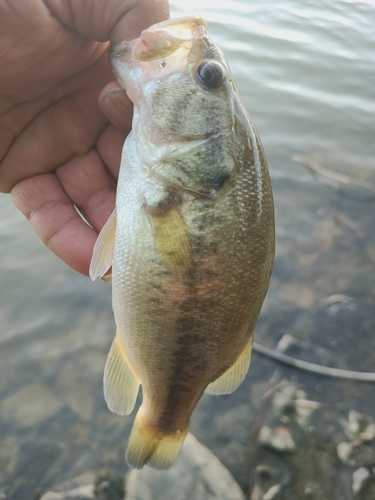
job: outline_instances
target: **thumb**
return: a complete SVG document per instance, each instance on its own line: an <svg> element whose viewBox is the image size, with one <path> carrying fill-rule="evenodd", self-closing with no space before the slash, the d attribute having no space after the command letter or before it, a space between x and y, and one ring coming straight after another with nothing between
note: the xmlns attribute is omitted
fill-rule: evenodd
<svg viewBox="0 0 375 500"><path fill-rule="evenodd" d="M129 132L131 128L133 109L133 104L128 97L125 90L116 82L112 82L105 86L100 93L99 98L99 106L104 114L116 127L125 132Z"/></svg>
<svg viewBox="0 0 375 500"><path fill-rule="evenodd" d="M44 0L50 10L68 28L76 30L80 35L91 40L105 42L109 40L114 44L124 40L130 40L138 37L142 30L155 23L168 19L169 15L169 0L62 0Z"/></svg>

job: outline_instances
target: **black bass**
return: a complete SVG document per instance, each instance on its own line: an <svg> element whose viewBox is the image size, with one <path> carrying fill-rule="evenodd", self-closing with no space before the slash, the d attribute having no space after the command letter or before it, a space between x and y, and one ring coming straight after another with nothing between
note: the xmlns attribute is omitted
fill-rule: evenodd
<svg viewBox="0 0 375 500"><path fill-rule="evenodd" d="M133 128L124 145L118 182L116 208L99 235L94 251L90 271L92 280L103 275L112 265L113 307L117 330L106 364L104 378L105 397L110 409L120 414L128 414L133 410L141 383L144 396L129 439L126 456L130 466L140 468L147 463L155 468L167 469L173 464L188 431L190 415L204 392L211 394L231 393L243 381L249 366L254 329L268 286L274 258L274 225L273 202L267 165L260 141L237 91L225 57L209 38L205 21L196 17L185 17L156 24L143 32L138 39L113 46L110 51L110 58L116 77L134 104Z"/></svg>

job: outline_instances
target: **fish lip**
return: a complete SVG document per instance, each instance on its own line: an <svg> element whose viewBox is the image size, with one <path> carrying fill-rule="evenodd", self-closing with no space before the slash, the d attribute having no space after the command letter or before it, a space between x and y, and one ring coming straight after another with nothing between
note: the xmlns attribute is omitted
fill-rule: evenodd
<svg viewBox="0 0 375 500"><path fill-rule="evenodd" d="M171 19L157 23L143 30L138 38L129 41L125 41L109 46L108 53L109 60L120 57L127 53L137 60L142 60L142 53L147 51L141 48L142 42L146 48L151 46L158 40L167 40L174 41L176 44L201 38L203 34L202 30L206 33L207 25L201 16L186 16L175 19ZM187 38L183 37L181 33L175 33L174 29L182 26L191 31L191 36Z"/></svg>
<svg viewBox="0 0 375 500"><path fill-rule="evenodd" d="M207 25L205 21L201 16L197 15L191 16L184 16L176 18L171 18L167 20L156 23L143 31L153 32L153 33L162 31L164 35L171 31L173 32L176 27L181 27L181 25L191 26L193 37L196 32L197 28L199 31L199 25L206 30L208 29ZM198 33L198 38L200 35Z"/></svg>

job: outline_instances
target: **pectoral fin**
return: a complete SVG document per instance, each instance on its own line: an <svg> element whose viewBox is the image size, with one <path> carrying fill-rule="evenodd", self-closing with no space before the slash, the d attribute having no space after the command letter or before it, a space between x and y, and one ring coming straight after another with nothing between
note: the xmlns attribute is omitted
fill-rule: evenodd
<svg viewBox="0 0 375 500"><path fill-rule="evenodd" d="M94 248L89 271L90 278L94 281L97 277L103 277L110 267L111 267L113 258L116 232L116 210L114 210L100 232L96 242ZM105 279L105 281L110 281L110 279Z"/></svg>
<svg viewBox="0 0 375 500"><path fill-rule="evenodd" d="M217 379L206 387L205 392L212 395L228 394L234 391L241 383L245 377L249 367L253 340L253 336L251 336L249 341L240 355L232 366Z"/></svg>
<svg viewBox="0 0 375 500"><path fill-rule="evenodd" d="M148 214L153 231L156 246L159 256L165 262L166 267L176 272L184 273L190 269L192 261L191 250L188 231L187 227L177 209L171 208L165 212L158 214Z"/></svg>
<svg viewBox="0 0 375 500"><path fill-rule="evenodd" d="M122 415L126 415L130 414L134 407L139 389L140 382L131 367L127 358L125 350L118 334L117 333L110 349L104 371L104 395L109 408L112 411Z"/></svg>

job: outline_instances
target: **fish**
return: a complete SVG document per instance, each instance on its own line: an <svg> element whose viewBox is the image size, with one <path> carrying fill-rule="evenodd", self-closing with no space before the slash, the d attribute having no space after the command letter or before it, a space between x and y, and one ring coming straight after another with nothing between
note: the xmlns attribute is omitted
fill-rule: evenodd
<svg viewBox="0 0 375 500"><path fill-rule="evenodd" d="M191 414L203 394L230 394L242 382L249 368L254 328L269 285L275 250L273 199L267 163L260 140L237 90L225 56L209 37L207 25L201 17L192 16L167 20L145 29L137 39L113 45L108 54L116 78L134 104L132 130L125 140L121 158L115 209L98 236L90 267L90 276L93 280L104 275L112 266L112 302L117 331L104 368L104 395L110 410L123 415L131 414L142 385L142 403L136 415L127 445L126 458L130 467L141 469L145 464L158 469L167 469L172 466L188 432Z"/></svg>

